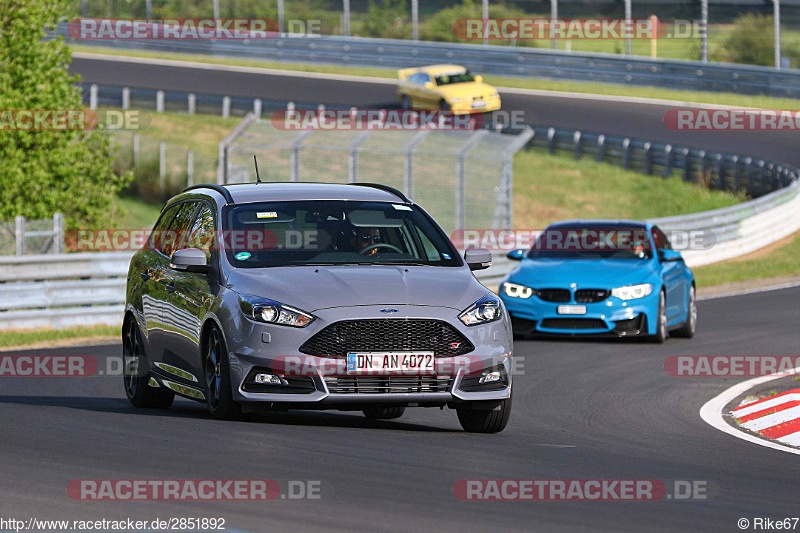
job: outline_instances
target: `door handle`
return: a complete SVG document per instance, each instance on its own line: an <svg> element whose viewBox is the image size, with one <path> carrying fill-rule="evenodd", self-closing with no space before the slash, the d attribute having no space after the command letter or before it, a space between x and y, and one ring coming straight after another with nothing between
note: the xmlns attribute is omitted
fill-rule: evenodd
<svg viewBox="0 0 800 533"><path fill-rule="evenodd" d="M175 282L171 282L167 284L166 287L167 290L170 295L174 293L176 289L174 283Z"/></svg>
<svg viewBox="0 0 800 533"><path fill-rule="evenodd" d="M140 277L143 281L147 281L150 279L150 275L146 272L142 272L140 275Z"/></svg>

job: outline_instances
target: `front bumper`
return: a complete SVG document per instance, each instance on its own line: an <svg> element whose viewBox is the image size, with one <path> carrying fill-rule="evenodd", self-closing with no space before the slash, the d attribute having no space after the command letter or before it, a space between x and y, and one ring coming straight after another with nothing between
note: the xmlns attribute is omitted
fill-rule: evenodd
<svg viewBox="0 0 800 533"><path fill-rule="evenodd" d="M476 101L471 98L456 102L450 102L451 111L455 114L482 113L496 111L501 109L501 99L498 95L497 97L491 97Z"/></svg>
<svg viewBox="0 0 800 533"><path fill-rule="evenodd" d="M345 406L384 403L411 405L441 405L464 401L499 400L510 398L512 366L510 328L506 318L485 325L466 327L457 320L458 310L445 308L393 305L399 311L392 319L410 318L444 320L449 323L468 339L476 349L467 354L453 357L436 357L436 374L422 375L357 376L355 380L347 373L345 359L302 354L299 349L307 340L330 324L343 320L386 319L379 311L383 306L363 306L315 311L316 320L306 328L293 328L247 321L241 324L245 330L238 339L229 339L229 355L234 399L243 402L268 402L324 409ZM264 370L284 377L290 387L280 385L253 387L251 373ZM489 368L499 368L505 377L504 381L496 386L475 387L475 376Z"/></svg>
<svg viewBox="0 0 800 533"><path fill-rule="evenodd" d="M513 298L501 293L501 297L512 318L512 324L515 334L530 335L606 336L617 337L624 337L655 334L659 299L659 292L653 291L648 297L625 301L611 296L600 302L583 304L573 301L560 303L545 301L534 295L527 299ZM560 314L557 308L561 305L586 305L586 313L579 315Z"/></svg>

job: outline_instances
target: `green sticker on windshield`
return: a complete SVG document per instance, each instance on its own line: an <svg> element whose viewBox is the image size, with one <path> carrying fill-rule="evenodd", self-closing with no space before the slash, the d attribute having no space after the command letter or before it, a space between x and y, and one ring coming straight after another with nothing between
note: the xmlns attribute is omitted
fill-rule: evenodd
<svg viewBox="0 0 800 533"><path fill-rule="evenodd" d="M244 261L250 258L251 254L248 252L240 252L235 255L236 259L240 261Z"/></svg>

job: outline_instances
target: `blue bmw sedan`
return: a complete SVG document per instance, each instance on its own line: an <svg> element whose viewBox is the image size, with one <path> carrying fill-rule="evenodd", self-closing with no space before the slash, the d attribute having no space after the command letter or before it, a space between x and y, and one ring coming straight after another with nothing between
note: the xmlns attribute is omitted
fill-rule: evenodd
<svg viewBox="0 0 800 533"><path fill-rule="evenodd" d="M636 336L645 336L656 342L662 342L669 336L692 337L695 333L697 317L695 280L692 271L685 263L679 251L673 250L668 238L660 228L647 222L626 220L574 220L553 223L538 237L530 250L520 249L509 252L508 257L522 262L500 284L500 296L511 316L514 332L518 336L537 335Z"/></svg>

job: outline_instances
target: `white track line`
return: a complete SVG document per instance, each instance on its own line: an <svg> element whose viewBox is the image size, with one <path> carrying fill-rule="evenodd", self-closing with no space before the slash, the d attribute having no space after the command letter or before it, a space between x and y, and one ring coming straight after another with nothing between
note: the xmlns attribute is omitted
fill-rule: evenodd
<svg viewBox="0 0 800 533"><path fill-rule="evenodd" d="M72 56L76 58L126 63L135 63L177 67L245 73L277 75L309 79L319 79L379 84L384 85L397 85L397 80L390 78L308 72L260 67L252 67L167 59L125 56L80 52L73 52ZM495 86L501 93L521 95L587 100L654 105L660 105L683 108L687 107L705 109L741 109L742 106L732 106L640 97L607 95L592 93L566 92L546 90L515 88Z"/></svg>
<svg viewBox="0 0 800 533"><path fill-rule="evenodd" d="M757 288L740 290L727 293L697 297L698 301L712 300L722 298L760 293L797 287L800 286L800 281L794 281L796 282L783 283L783 284L760 287Z"/></svg>
<svg viewBox="0 0 800 533"><path fill-rule="evenodd" d="M793 448L749 434L735 428L726 422L722 415L722 410L728 403L755 386L786 376L787 372L781 372L751 379L730 387L703 405L699 412L702 419L712 427L741 439L763 446L793 454L800 455L800 449ZM788 372L800 372L800 366Z"/></svg>

